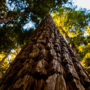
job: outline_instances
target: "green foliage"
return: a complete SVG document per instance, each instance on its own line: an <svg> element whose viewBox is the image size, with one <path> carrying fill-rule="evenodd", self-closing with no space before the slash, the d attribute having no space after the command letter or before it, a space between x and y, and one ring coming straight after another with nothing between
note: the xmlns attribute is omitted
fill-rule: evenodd
<svg viewBox="0 0 90 90"><path fill-rule="evenodd" d="M0 65L0 78L1 78L7 69L9 65L7 62L8 62L8 58L6 58L4 63L3 63L1 67ZM0 54L0 63L5 56L5 53L2 52L2 54Z"/></svg>
<svg viewBox="0 0 90 90"><path fill-rule="evenodd" d="M90 74L90 66L88 67L84 67L89 74Z"/></svg>
<svg viewBox="0 0 90 90"><path fill-rule="evenodd" d="M84 29L86 30L86 33L89 37L90 35L90 26L88 26Z"/></svg>
<svg viewBox="0 0 90 90"><path fill-rule="evenodd" d="M7 53L3 52L0 53L0 78L2 78L2 77L8 68L10 64L11 62L12 64L12 62L15 58L18 53L19 53L21 49L22 48L19 47L15 48L15 51L14 49L9 52L8 51L8 56L5 58L3 64L2 62L2 66L1 63L2 59L7 55Z"/></svg>
<svg viewBox="0 0 90 90"><path fill-rule="evenodd" d="M88 72L89 74L90 72L90 52L86 53L86 54L81 63L82 63L82 64Z"/></svg>
<svg viewBox="0 0 90 90"><path fill-rule="evenodd" d="M17 25L13 27L11 24L11 26L7 26L5 25L1 28L0 29L0 42L1 40L0 47L0 53L2 51L6 52L17 47L17 45L23 45L29 38L32 34L33 33L33 29L32 29L28 31L21 30L20 25Z"/></svg>
<svg viewBox="0 0 90 90"><path fill-rule="evenodd" d="M4 3L4 5L0 6L2 14L0 13L2 20L6 18L7 19L6 22L2 23L4 24L0 26L0 52L2 51L7 52L9 50L18 47L15 45L21 45L21 46L28 40L28 36L29 38L32 34L33 32L33 29L32 29L28 31L24 30L23 27L24 25L30 21L32 21L36 23L36 27L37 27L41 19L43 19L46 15L47 14L52 10L59 6L61 6L62 2L65 2L69 0L47 0L49 1L43 0L8 0L7 4L8 4L10 8L9 9L7 5L6 4L5 6L6 2L0 1ZM8 20L7 18L13 18L13 20L9 21Z"/></svg>

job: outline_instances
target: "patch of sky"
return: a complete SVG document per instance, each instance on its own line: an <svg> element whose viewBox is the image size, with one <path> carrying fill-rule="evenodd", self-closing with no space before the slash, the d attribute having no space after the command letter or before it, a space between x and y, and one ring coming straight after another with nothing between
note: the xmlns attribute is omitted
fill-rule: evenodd
<svg viewBox="0 0 90 90"><path fill-rule="evenodd" d="M86 28L82 28L82 30L84 34L83 35L84 37L88 37L89 36L85 29Z"/></svg>
<svg viewBox="0 0 90 90"><path fill-rule="evenodd" d="M30 28L34 28L35 30L35 23L31 21L30 21L24 25L23 28L25 30L29 30Z"/></svg>
<svg viewBox="0 0 90 90"><path fill-rule="evenodd" d="M9 54L8 57L8 63L7 61L8 65L11 61L11 54ZM11 51L12 53L16 53L16 50L12 49Z"/></svg>
<svg viewBox="0 0 90 90"><path fill-rule="evenodd" d="M85 9L90 10L90 0L67 0L69 1L65 4L62 5L70 8L75 8L76 10ZM72 2L72 3L71 4L71 2Z"/></svg>
<svg viewBox="0 0 90 90"><path fill-rule="evenodd" d="M71 0L75 3L73 4L78 6L77 9L82 8L87 8L85 9L90 10L90 0Z"/></svg>
<svg viewBox="0 0 90 90"><path fill-rule="evenodd" d="M13 49L10 51L13 53L17 52Z"/></svg>
<svg viewBox="0 0 90 90"><path fill-rule="evenodd" d="M7 63L8 65L11 61L11 55L9 53L8 57L8 61Z"/></svg>
<svg viewBox="0 0 90 90"><path fill-rule="evenodd" d="M4 23L2 23L1 25L0 23L0 27L3 27L4 25Z"/></svg>
<svg viewBox="0 0 90 90"><path fill-rule="evenodd" d="M89 36L87 32L85 31L84 33L84 37L88 37Z"/></svg>
<svg viewBox="0 0 90 90"><path fill-rule="evenodd" d="M24 30L30 30L30 28L33 28L35 30L36 29L35 26L35 22L32 21L30 17L31 16L31 12L28 16L27 21L26 19L26 23L23 27Z"/></svg>
<svg viewBox="0 0 90 90"><path fill-rule="evenodd" d="M6 0L6 5L9 11L13 11L13 10L15 6L15 4L13 2L10 6L9 2L10 3L12 2L8 0Z"/></svg>
<svg viewBox="0 0 90 90"><path fill-rule="evenodd" d="M8 9L8 11L18 10L17 9L21 11L19 12L24 12L24 8L28 7L28 5L26 1L18 0L11 2L10 0L6 0L6 5ZM17 2L17 3L16 4L16 2Z"/></svg>
<svg viewBox="0 0 90 90"><path fill-rule="evenodd" d="M10 60L11 59L11 55L8 55L8 59Z"/></svg>
<svg viewBox="0 0 90 90"><path fill-rule="evenodd" d="M66 7L73 8L76 6L73 7L73 3L72 0L68 0L68 2L66 2L68 3L61 5Z"/></svg>

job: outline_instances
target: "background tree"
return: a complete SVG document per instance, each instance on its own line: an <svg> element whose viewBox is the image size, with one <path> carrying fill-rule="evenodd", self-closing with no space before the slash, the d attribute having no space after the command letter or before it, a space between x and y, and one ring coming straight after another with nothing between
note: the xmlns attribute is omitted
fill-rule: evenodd
<svg viewBox="0 0 90 90"><path fill-rule="evenodd" d="M89 11L88 11L84 9L82 9L78 11L74 8L73 9L69 8L61 7L63 8L59 8L57 11L53 11L52 15L55 22L58 28L67 41L67 42L71 47L72 45L71 49L72 48L75 50L77 51L75 53L77 54L78 53L81 58L80 57L81 62L83 59L83 63L85 64L84 62L87 62L88 63L88 71L90 72L89 68L90 64L89 63L90 59L89 55L90 57L89 52L90 52L89 49L89 41L90 35L88 34L90 30L89 29L89 19L90 15ZM86 60L85 57L89 58ZM87 36L85 35L87 32ZM85 48L86 46L87 48L87 49ZM87 66L87 65L83 65L86 66Z"/></svg>

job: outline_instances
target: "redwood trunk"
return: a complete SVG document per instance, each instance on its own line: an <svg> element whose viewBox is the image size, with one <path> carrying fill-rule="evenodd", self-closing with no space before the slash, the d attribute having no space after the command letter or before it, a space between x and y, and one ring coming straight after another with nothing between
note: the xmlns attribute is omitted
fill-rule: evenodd
<svg viewBox="0 0 90 90"><path fill-rule="evenodd" d="M88 76L85 72L81 65L74 55L70 48L67 44L64 39L59 32L56 27L50 15L48 15L41 23L37 29L34 34L30 39L26 45L17 56L13 63L10 66L5 75L0 82L0 90L90 90L90 80Z"/></svg>

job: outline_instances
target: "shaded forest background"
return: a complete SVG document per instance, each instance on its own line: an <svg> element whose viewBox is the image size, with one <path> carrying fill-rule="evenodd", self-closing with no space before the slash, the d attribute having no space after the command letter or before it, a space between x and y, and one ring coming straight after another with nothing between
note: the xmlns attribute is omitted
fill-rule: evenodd
<svg viewBox="0 0 90 90"><path fill-rule="evenodd" d="M77 6L73 6L73 2L66 0L27 0L1 0L0 5L0 78L1 78L7 69L21 49L26 43L30 37L34 32L37 27L40 23L43 18L45 18L46 15L49 14L51 15L61 34L62 34L66 41L72 49L74 53L78 58L78 59L90 75L90 11L85 9L80 8L82 9L77 10Z"/></svg>

